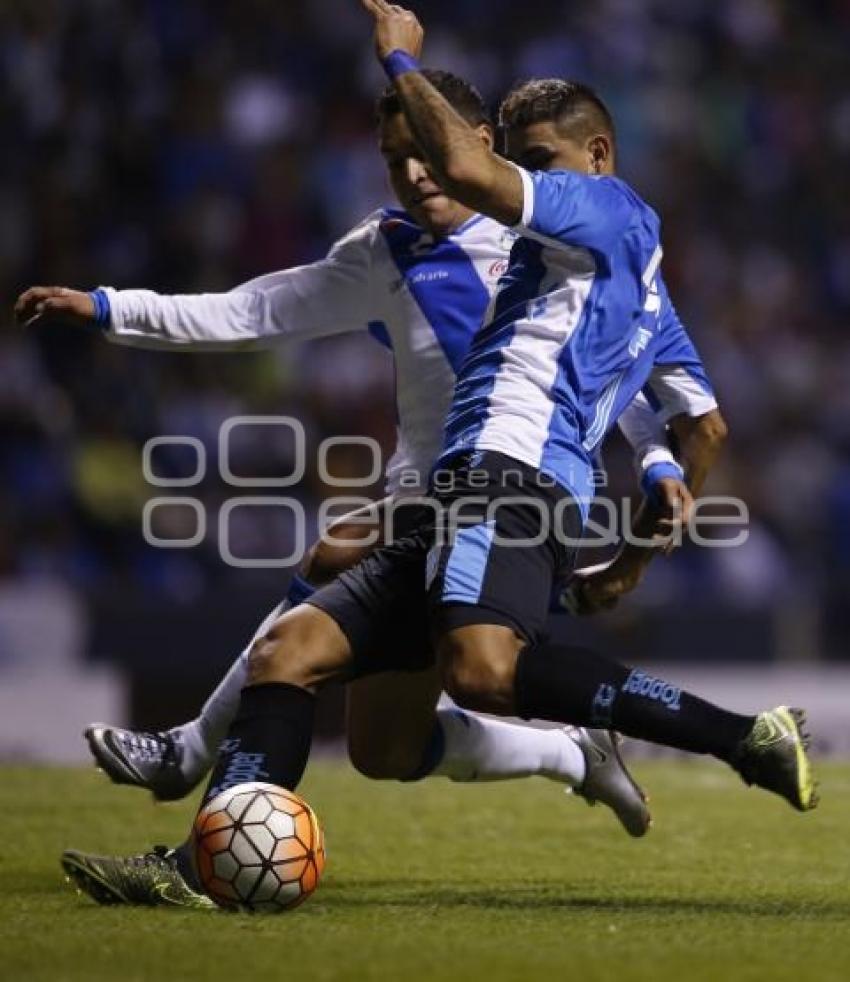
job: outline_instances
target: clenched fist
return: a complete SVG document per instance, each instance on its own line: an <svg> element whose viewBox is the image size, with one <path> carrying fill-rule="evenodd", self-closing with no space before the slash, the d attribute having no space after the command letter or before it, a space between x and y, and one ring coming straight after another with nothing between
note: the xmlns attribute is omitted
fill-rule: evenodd
<svg viewBox="0 0 850 982"><path fill-rule="evenodd" d="M418 59L421 53L424 31L415 14L397 5L390 4L382 0L361 0L363 7L375 17L375 46L378 59L382 61L392 52L398 50L404 51Z"/></svg>

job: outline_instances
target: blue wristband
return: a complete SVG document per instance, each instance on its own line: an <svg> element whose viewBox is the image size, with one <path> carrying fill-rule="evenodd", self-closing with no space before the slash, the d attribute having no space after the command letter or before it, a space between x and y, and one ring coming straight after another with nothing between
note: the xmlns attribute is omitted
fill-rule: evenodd
<svg viewBox="0 0 850 982"><path fill-rule="evenodd" d="M393 81L400 76L409 72L419 71L421 67L417 59L408 53L400 49L396 49L389 54L382 62L385 72L390 80Z"/></svg>
<svg viewBox="0 0 850 982"><path fill-rule="evenodd" d="M109 299L105 290L99 288L88 293L94 305L94 323L103 329L109 325L111 318L111 309Z"/></svg>
<svg viewBox="0 0 850 982"><path fill-rule="evenodd" d="M662 478L670 478L681 481L684 477L684 471L678 464L670 461L659 461L646 469L641 480L641 486L647 498L655 498L656 490L656 485Z"/></svg>

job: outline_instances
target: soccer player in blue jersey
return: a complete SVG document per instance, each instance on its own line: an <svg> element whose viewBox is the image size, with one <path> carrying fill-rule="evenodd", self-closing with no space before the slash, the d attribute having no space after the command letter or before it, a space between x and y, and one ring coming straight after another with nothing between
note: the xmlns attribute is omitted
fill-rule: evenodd
<svg viewBox="0 0 850 982"><path fill-rule="evenodd" d="M427 472L439 448L440 432L456 371L483 316L516 235L441 194L415 144L394 91L390 88L378 102L380 143L395 191L406 210L384 209L369 218L336 245L326 261L261 277L226 294L162 296L147 290L104 290L99 300L109 308L102 327L107 338L119 344L178 350L261 347L288 338L307 338L367 328L393 347L399 398L400 446L388 470L388 489L396 495L420 485L417 474ZM607 751L609 783L620 766L605 735L519 727L451 709L433 709L440 685L437 673L389 673L359 680L349 690L348 734L352 761L368 776L403 779L442 773L456 780L488 780L542 773L609 802L633 834L645 830L648 813L624 769L616 789L601 795L597 750ZM182 797L203 776L234 713L246 675L246 652L238 659L197 719L165 733L144 733L96 724L87 733L95 756L114 781L148 787L160 798ZM620 422L637 451L640 472L672 461L661 424L667 420L679 435L689 480L697 492L722 435L722 420L696 354L685 336L678 363L668 365L655 381L654 412L641 396ZM271 620L369 550L345 538L364 539L363 515L334 529L333 538L312 549L304 570ZM604 574L583 578L575 600L583 611L605 606L634 584L656 550L630 547ZM22 295L18 312L23 321L38 313L60 314L87 325L95 318L95 297L60 288L34 288ZM491 147L492 135L482 100L471 86L449 73L431 72L428 76ZM662 479L656 486L677 495L677 481ZM588 754L595 774L588 781ZM164 864L151 861L149 873Z"/></svg>
<svg viewBox="0 0 850 982"><path fill-rule="evenodd" d="M398 397L399 447L387 471L388 490L397 500L421 490L440 447L442 429L456 375L493 294L516 234L443 195L421 159L393 89L386 91L378 104L380 147L402 209L380 209L336 244L325 261L260 277L224 294L163 296L148 290L101 289L95 296L67 289L33 288L20 297L19 316L61 313L91 325L100 309L104 337L115 343L163 350L245 350L289 339L315 338L348 331L369 331L393 349ZM371 776L405 778L440 772L459 780L486 780L541 773L582 788L587 735L520 727L443 709L433 710L440 686L436 671L413 675L386 675L358 681L350 687L348 730L353 763ZM114 780L150 788L161 800L183 796L203 777L233 716L247 672L244 651L196 719L165 733L139 732L98 724L86 733L96 759ZM657 383L660 417L639 398L624 418L624 430L637 448L641 472L674 460L663 444L662 422L668 418L701 434L717 419L716 403L691 346ZM370 550L345 537L368 541L363 514L337 525L330 540L319 542L269 623ZM432 72L428 76L459 110L485 145L491 148L494 136L481 96L464 81L448 73ZM619 561L611 570L582 582L582 605L589 605L594 590L613 596L635 578L636 563ZM703 441L699 452L684 455L691 475L713 443ZM638 796L631 809L638 812L637 828L646 829L647 814ZM674 495L682 490L676 479L658 485ZM378 526L386 503L371 511ZM702 381L694 390L693 373Z"/></svg>
<svg viewBox="0 0 850 982"><path fill-rule="evenodd" d="M208 790L208 796L244 777L246 761L258 761L266 778L293 788L300 777L309 749L314 687L328 679L429 663L432 637L449 691L465 706L557 720L619 726L635 735L728 760L750 781L770 787L802 809L813 806L814 796L797 720L784 709L752 718L724 712L672 686L584 651L539 643L553 574L572 560L569 542L579 535L591 490L589 455L617 416L669 354L678 324L656 274L660 257L655 216L623 185L628 208L600 184L599 195L621 215L607 216L599 202L589 201L583 215L567 215L566 227L541 221L547 199L540 175L523 177L508 164L513 181L513 213L502 199L488 201L478 181L441 168L441 160L404 92L409 74L425 82L424 113L433 112L462 145L470 129L435 92L410 59L396 53L387 63L414 131L447 188L503 221L522 219L521 235L547 237L537 251L517 246L490 315L460 371L447 430L447 443L433 485L434 498L445 507L469 503L482 513L443 544L428 518L406 539L379 552L281 620L252 647L249 680ZM575 175L609 167L614 135L592 126L592 138L575 129L565 142L588 151ZM381 6L381 18L395 27L409 27L409 18ZM506 493L524 500L489 511ZM545 533L538 544L515 549L517 539L536 538ZM410 650L399 656L400 636L410 639ZM427 587L429 611L420 598ZM487 167L496 155L485 149ZM527 204L537 193L543 205Z"/></svg>
<svg viewBox="0 0 850 982"><path fill-rule="evenodd" d="M546 170L531 172L503 160L487 148L422 73L416 60L423 35L414 15L378 0L363 0L375 16L377 51L441 187L466 205L520 231L509 266L458 376L438 464L419 527L408 536L379 550L279 620L250 650L248 684L213 771L205 800L245 778L247 765L286 788L298 785L309 754L316 687L325 681L428 664L435 652L447 692L464 708L608 728L680 749L713 755L734 767L746 782L770 789L804 812L817 803L800 713L783 707L751 716L728 712L670 684L585 650L544 641L541 633L554 574L570 565L591 497L592 453L628 402L648 381L678 324L660 277L659 219L628 185L614 177L615 134L607 110L591 90L563 81L515 93L504 105L510 151L527 162L533 153Z"/></svg>

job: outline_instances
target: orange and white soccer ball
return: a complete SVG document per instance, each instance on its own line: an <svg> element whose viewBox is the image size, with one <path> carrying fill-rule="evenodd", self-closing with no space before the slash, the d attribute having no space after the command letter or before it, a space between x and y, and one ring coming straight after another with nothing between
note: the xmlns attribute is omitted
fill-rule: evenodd
<svg viewBox="0 0 850 982"><path fill-rule="evenodd" d="M296 794L272 784L253 782L235 786L217 795L199 813L192 828L196 869L204 889L216 903L227 909L257 912L278 912L296 907L315 891L324 868L325 856L323 832L312 809Z"/></svg>

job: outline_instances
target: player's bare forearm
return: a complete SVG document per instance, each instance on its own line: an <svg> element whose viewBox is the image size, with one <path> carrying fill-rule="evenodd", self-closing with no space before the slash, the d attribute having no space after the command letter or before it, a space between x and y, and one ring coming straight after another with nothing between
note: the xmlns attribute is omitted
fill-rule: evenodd
<svg viewBox="0 0 850 982"><path fill-rule="evenodd" d="M708 475L715 463L728 433L727 426L718 408L698 417L692 417L685 414L678 415L669 421L676 439L679 462L683 468L686 485L694 499L700 494ZM615 572L633 571L635 577L640 578L656 554L670 550L662 546L653 546L636 542L626 542L615 561ZM669 502L661 505L655 502L644 501L635 516L632 528L633 538L639 540L651 539L669 508Z"/></svg>
<svg viewBox="0 0 850 982"><path fill-rule="evenodd" d="M395 85L414 135L428 158L437 179L446 192L464 204L507 225L515 224L521 219L523 198L522 182L516 169L484 145L476 131L462 118L428 80L420 72L409 72L396 79Z"/></svg>
<svg viewBox="0 0 850 982"><path fill-rule="evenodd" d="M699 495L707 477L721 451L728 434L727 426L719 409L715 409L699 417L690 417L683 414L675 417L669 422L678 444L680 462L684 470L687 483L694 497Z"/></svg>
<svg viewBox="0 0 850 982"><path fill-rule="evenodd" d="M418 70L406 70L394 76L394 83L411 128L444 191L462 203L507 225L516 224L522 216L523 202L522 181L516 169L486 147L476 132ZM374 17L376 55L385 66L391 55L401 53L416 59L420 54L424 32L416 16L410 11L382 0L361 0L362 6Z"/></svg>

